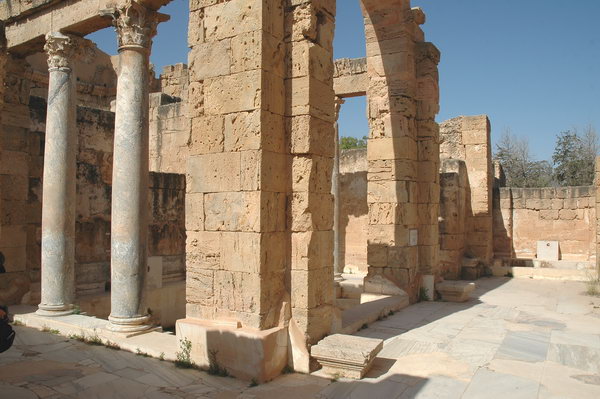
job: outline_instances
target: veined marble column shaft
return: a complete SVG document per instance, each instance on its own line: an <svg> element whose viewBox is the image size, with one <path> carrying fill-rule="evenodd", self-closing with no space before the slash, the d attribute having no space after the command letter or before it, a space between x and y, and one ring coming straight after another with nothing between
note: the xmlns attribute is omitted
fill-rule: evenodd
<svg viewBox="0 0 600 399"><path fill-rule="evenodd" d="M111 313L109 317L109 329L119 332L135 332L147 330L151 327L149 313L145 303L147 264L148 201L149 165L149 57L152 37L156 34L156 28L160 15L133 1L128 1L123 5L111 11L119 42L119 65L117 89L112 182L111 246Z"/></svg>
<svg viewBox="0 0 600 399"><path fill-rule="evenodd" d="M44 48L48 55L49 79L43 177L41 263L41 301L37 313L49 316L58 316L72 313L75 290L74 258L75 254L76 174L77 135L76 130L76 95L74 78L70 64L74 51L74 43L71 37L57 32L46 34L46 43Z"/></svg>
<svg viewBox="0 0 600 399"><path fill-rule="evenodd" d="M341 209L340 188L339 178L340 160L340 151L339 128L338 119L341 106L344 102L343 98L336 97L335 104L336 121L335 122L335 145L334 162L332 178L332 192L334 199L334 224L333 228L334 232L334 282L337 284L345 279L342 277L344 266L341 261L341 256L340 251L341 247L340 220Z"/></svg>

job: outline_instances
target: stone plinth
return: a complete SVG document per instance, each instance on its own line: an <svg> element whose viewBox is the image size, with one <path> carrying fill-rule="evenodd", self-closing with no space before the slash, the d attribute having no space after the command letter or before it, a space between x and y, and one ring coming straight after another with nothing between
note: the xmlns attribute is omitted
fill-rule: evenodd
<svg viewBox="0 0 600 399"><path fill-rule="evenodd" d="M356 379L361 379L369 370L374 360L383 347L383 340L379 339L360 337L350 335L338 334L334 334L323 339L315 346L311 347L311 354L323 367L322 372L332 377L342 377Z"/></svg>
<svg viewBox="0 0 600 399"><path fill-rule="evenodd" d="M246 328L241 328L239 323L235 322L230 323L189 318L178 320L176 327L178 341L179 345L187 340L191 343L191 360L199 367L209 367L211 362L211 355L218 366L226 369L228 373L240 379L262 382L268 381L278 376L287 364L288 340L287 327L278 327L266 330L258 330Z"/></svg>
<svg viewBox="0 0 600 399"><path fill-rule="evenodd" d="M475 283L466 281L444 281L436 285L436 288L439 293L444 301L453 302L467 302L470 298L470 293L474 291L476 287Z"/></svg>

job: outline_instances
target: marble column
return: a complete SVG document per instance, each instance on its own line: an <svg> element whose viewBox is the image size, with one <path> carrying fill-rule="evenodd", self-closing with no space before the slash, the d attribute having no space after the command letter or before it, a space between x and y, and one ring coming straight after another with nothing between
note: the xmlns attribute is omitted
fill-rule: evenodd
<svg viewBox="0 0 600 399"><path fill-rule="evenodd" d="M49 79L43 177L41 257L41 301L37 313L48 316L59 316L72 313L75 290L74 257L75 253L76 185L76 162L77 144L76 121L76 99L75 82L71 65L75 44L71 37L58 32L47 33L44 49L48 55Z"/></svg>
<svg viewBox="0 0 600 399"><path fill-rule="evenodd" d="M336 285L340 282L344 280L342 276L344 266L341 261L341 254L340 252L342 236L340 233L340 218L341 210L340 187L339 179L340 153L339 127L338 122L341 106L345 101L341 98L336 96L335 103L335 145L334 162L332 178L332 192L334 199L334 274L334 281Z"/></svg>
<svg viewBox="0 0 600 399"><path fill-rule="evenodd" d="M113 162L112 190L111 239L111 312L109 318L109 330L126 333L145 331L151 327L149 312L145 302L147 262L148 200L149 168L149 56L153 37L156 33L156 27L162 15L152 11L133 1L128 1L109 12L113 19L118 39L119 62L117 88Z"/></svg>

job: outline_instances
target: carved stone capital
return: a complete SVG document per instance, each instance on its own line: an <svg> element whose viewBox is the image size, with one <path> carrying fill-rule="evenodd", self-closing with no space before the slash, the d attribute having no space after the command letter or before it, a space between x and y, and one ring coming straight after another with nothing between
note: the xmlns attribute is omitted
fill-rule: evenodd
<svg viewBox="0 0 600 399"><path fill-rule="evenodd" d="M133 0L127 0L112 9L104 11L101 14L113 17L113 24L117 33L119 48L135 47L150 50L152 43L152 39L157 33L156 28L159 23L169 19L166 15L158 13L149 9Z"/></svg>
<svg viewBox="0 0 600 399"><path fill-rule="evenodd" d="M49 69L66 68L71 68L71 62L75 52L75 42L70 36L57 32L51 32L45 35L46 42L44 46L44 49L48 56L48 65Z"/></svg>

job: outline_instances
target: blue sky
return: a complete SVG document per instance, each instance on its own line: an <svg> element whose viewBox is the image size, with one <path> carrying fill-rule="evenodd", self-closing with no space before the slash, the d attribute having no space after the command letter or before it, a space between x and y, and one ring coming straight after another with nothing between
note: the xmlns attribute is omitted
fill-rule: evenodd
<svg viewBox="0 0 600 399"><path fill-rule="evenodd" d="M494 142L507 129L520 136L528 138L533 155L539 159L550 159L553 150L556 135L562 131L591 124L600 129L600 0L575 0L569 1L547 0L413 0L411 5L421 7L427 15L427 22L424 26L427 40L432 42L443 52L440 68L441 107L438 122L460 115L489 114L492 124ZM175 0L160 11L171 15L171 21L160 25L153 49L152 60L159 72L164 65L187 61L187 0ZM334 58L361 57L365 55L364 33L358 0L340 0L338 4L336 34L334 45ZM360 137L368 133L365 98L349 99L342 109L339 134ZM114 33L110 28L90 36L101 48L112 54L116 53Z"/></svg>

